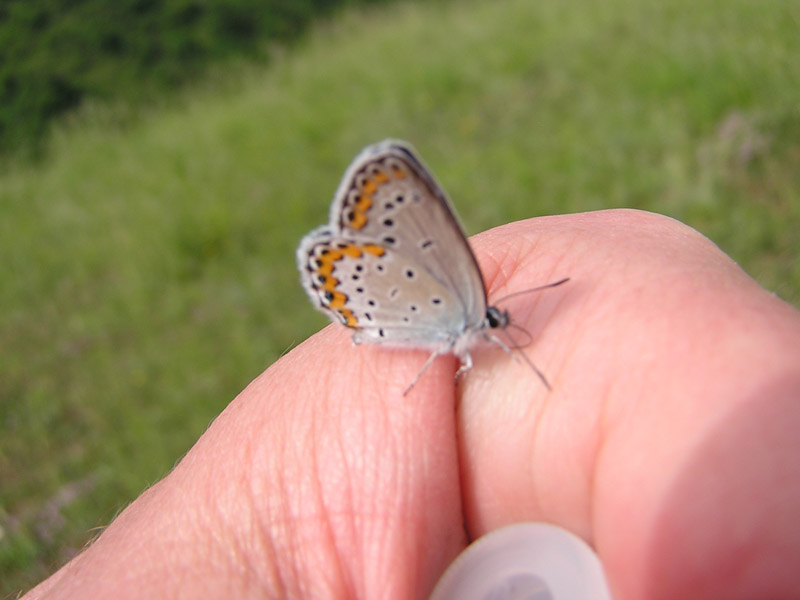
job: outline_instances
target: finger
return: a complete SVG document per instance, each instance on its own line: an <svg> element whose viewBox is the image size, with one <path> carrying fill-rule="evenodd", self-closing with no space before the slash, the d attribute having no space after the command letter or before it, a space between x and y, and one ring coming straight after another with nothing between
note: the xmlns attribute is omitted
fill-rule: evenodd
<svg viewBox="0 0 800 600"><path fill-rule="evenodd" d="M279 559L293 559L283 570L294 575L309 597L345 597L426 597L442 570L465 545L461 512L455 434L452 360L437 361L408 396L401 394L426 353L390 350L373 346L353 346L348 334L337 326L326 329L287 355L239 397L241 416L236 417L255 437L250 444L250 454L265 458L254 462L249 478L263 504L256 512L266 516L264 527L271 535L278 534L286 548ZM275 488L276 479L281 482L281 491Z"/></svg>
<svg viewBox="0 0 800 600"><path fill-rule="evenodd" d="M531 303L529 318L545 317L546 323L531 349L545 355L543 370L554 380L551 394L536 387L530 374L500 357L481 378L470 379L461 399L459 421L465 506L469 531L473 536L515 520L543 520L566 526L594 544L630 589L667 581L656 576L653 561L668 556L689 556L700 539L681 534L664 546L663 523L681 523L685 504L678 502L671 486L681 479L681 490L709 494L697 468L688 486L684 477L687 464L698 464L697 452L707 444L721 418L760 408L753 400L798 369L800 331L796 312L761 289L709 241L682 224L666 218L633 211L610 211L528 221L495 231L489 251L509 281L530 270L569 266L568 297L553 300L556 312ZM699 535L731 526L710 509L704 521L718 523ZM507 231L514 239L531 240L519 245L497 241ZM735 474L736 454L731 452L725 461ZM536 247L535 256L518 250Z"/></svg>

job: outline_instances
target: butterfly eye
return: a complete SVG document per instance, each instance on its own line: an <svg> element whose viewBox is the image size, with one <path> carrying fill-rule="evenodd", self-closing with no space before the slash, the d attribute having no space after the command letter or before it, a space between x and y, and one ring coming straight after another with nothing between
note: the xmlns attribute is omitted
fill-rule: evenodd
<svg viewBox="0 0 800 600"><path fill-rule="evenodd" d="M503 328L507 326L510 320L508 312L502 312L494 307L489 307L487 310L485 323L491 328Z"/></svg>

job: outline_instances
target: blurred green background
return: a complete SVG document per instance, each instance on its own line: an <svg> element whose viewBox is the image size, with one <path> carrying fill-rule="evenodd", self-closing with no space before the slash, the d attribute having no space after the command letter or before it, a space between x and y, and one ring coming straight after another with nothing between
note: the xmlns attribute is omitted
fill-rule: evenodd
<svg viewBox="0 0 800 600"><path fill-rule="evenodd" d="M141 491L166 474L228 402L272 361L323 325L298 285L293 252L301 236L326 220L328 205L343 170L362 146L391 135L412 141L448 191L470 233L529 216L620 207L648 209L683 220L710 237L766 287L796 306L800 301L800 7L795 0L574 0L440 0L433 2L220 2L139 0L122 2L88 0L77 5L97 12L59 12L73 2L16 0L0 7L0 54L18 58L0 63L0 136L0 409L0 597L12 597L66 562Z"/></svg>

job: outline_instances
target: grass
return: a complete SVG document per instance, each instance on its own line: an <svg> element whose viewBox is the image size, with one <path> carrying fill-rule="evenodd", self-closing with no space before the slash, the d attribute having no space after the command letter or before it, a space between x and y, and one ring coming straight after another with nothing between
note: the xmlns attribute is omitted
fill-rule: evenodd
<svg viewBox="0 0 800 600"><path fill-rule="evenodd" d="M0 258L4 272L0 306L0 598L32 585L81 549L127 503L169 470L232 397L276 358L322 325L298 286L293 253L300 236L326 219L328 202L347 163L363 145L391 135L414 142L454 200L470 232L534 215L627 206L656 211L684 220L713 239L761 283L795 305L800 304L800 46L800 10L794 1L729 0L723 8L713 0L575 2L508 0L489 3L465 0L352 11L320 26L291 53L274 53L270 66L233 65L158 107L133 113L123 107L90 106L53 136L48 159L35 165L7 161L0 176Z"/></svg>
<svg viewBox="0 0 800 600"><path fill-rule="evenodd" d="M301 35L312 21L335 12L344 3L327 0L309 0L290 2L283 0L228 0L224 2L200 2L196 0L81 0L41 0L30 2L9 0L0 4L0 48L4 49L0 66L0 154L26 152L31 158L38 155L51 123L85 102L124 99L128 105L142 105L202 76L207 67L233 56L263 57L264 41L287 43ZM382 0L368 0L372 5ZM359 0L347 0L352 5Z"/></svg>

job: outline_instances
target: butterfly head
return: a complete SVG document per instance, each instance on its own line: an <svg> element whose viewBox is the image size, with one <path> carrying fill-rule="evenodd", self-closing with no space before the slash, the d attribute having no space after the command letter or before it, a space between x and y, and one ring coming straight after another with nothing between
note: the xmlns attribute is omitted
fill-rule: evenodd
<svg viewBox="0 0 800 600"><path fill-rule="evenodd" d="M484 326L493 329L504 329L510 324L510 316L508 311L503 311L491 305L487 310L484 321Z"/></svg>

